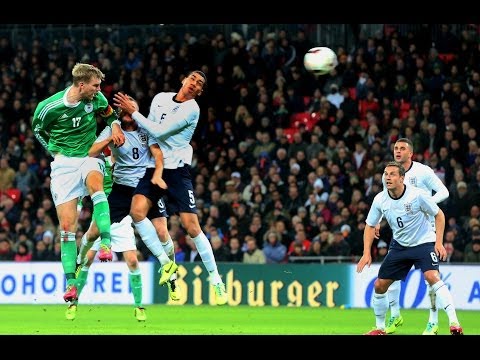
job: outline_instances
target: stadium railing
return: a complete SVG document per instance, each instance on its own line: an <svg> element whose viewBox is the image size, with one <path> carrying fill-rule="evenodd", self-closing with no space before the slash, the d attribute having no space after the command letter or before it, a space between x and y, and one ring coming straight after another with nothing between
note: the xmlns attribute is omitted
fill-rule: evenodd
<svg viewBox="0 0 480 360"><path fill-rule="evenodd" d="M288 259L290 263L304 263L306 262L313 263L311 262L323 264L328 263L356 263L361 258L358 256L303 256L295 257L295 256Z"/></svg>

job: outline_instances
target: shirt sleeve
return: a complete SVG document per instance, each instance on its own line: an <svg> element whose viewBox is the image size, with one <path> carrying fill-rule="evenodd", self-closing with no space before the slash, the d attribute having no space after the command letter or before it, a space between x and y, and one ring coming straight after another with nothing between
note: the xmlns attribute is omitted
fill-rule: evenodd
<svg viewBox="0 0 480 360"><path fill-rule="evenodd" d="M367 219L365 220L366 224L372 227L376 226L380 221L381 220L383 215L381 209L381 197L384 191L383 191L376 195L373 201L370 209L367 216Z"/></svg>

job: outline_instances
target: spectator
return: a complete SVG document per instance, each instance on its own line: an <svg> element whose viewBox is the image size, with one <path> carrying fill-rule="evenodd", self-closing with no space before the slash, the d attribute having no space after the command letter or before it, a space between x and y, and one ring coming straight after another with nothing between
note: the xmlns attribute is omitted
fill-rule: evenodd
<svg viewBox="0 0 480 360"><path fill-rule="evenodd" d="M263 250L267 263L281 263L286 261L287 251L287 247L281 243L281 235L276 231L271 230L266 233L264 237L265 241L264 243Z"/></svg>
<svg viewBox="0 0 480 360"><path fill-rule="evenodd" d="M383 262L384 259L387 254L388 250L388 246L386 242L382 240L379 240L377 244L377 251L374 257L374 262L379 262L377 263Z"/></svg>
<svg viewBox="0 0 480 360"><path fill-rule="evenodd" d="M474 240L472 236L472 241L466 245L464 255L464 262L469 263L480 263L480 234L477 234Z"/></svg>
<svg viewBox="0 0 480 360"><path fill-rule="evenodd" d="M2 238L4 239L0 239L0 261L13 261L15 256L15 252L12 249L12 245L10 240L6 238Z"/></svg>
<svg viewBox="0 0 480 360"><path fill-rule="evenodd" d="M217 235L210 237L210 241L212 246L213 253L217 262L224 262L228 261L228 250L224 244L222 239Z"/></svg>
<svg viewBox="0 0 480 360"><path fill-rule="evenodd" d="M328 249L328 255L333 256L349 256L351 253L350 246L346 240L345 240L341 231L339 230L338 230L334 232L334 238Z"/></svg>
<svg viewBox="0 0 480 360"><path fill-rule="evenodd" d="M248 264L265 264L266 262L266 257L263 251L259 249L258 249L255 238L251 236L246 236L245 243L246 245L246 249L243 256L243 263Z"/></svg>
<svg viewBox="0 0 480 360"><path fill-rule="evenodd" d="M327 254L326 250L323 247L323 243L319 240L314 240L316 241L312 241L312 243L308 252L307 251L307 256L326 256Z"/></svg>
<svg viewBox="0 0 480 360"><path fill-rule="evenodd" d="M14 261L19 262L27 262L31 261L33 256L31 252L29 252L27 245L24 243L19 243L17 247L17 251L15 253L14 257Z"/></svg>
<svg viewBox="0 0 480 360"><path fill-rule="evenodd" d="M229 252L228 255L228 260L226 261L233 262L242 262L244 258L244 254L242 250L241 249L240 242L238 238L239 237L231 237L229 240L228 244L228 248Z"/></svg>
<svg viewBox="0 0 480 360"><path fill-rule="evenodd" d="M38 241L35 246L35 250L33 254L32 260L35 261L50 261L52 255L50 250L48 249L46 244L42 241Z"/></svg>
<svg viewBox="0 0 480 360"><path fill-rule="evenodd" d="M11 167L10 166L7 158L3 156L0 160L0 193L1 193L9 189L13 188L13 186L16 174L15 170Z"/></svg>

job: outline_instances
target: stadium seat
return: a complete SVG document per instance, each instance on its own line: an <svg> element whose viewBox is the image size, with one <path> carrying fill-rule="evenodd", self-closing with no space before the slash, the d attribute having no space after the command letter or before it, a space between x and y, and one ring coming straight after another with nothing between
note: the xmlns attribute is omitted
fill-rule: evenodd
<svg viewBox="0 0 480 360"><path fill-rule="evenodd" d="M305 124L309 123L308 122L311 118L311 113L309 112L301 112L299 113L295 113L291 115L290 122L291 127L295 127L298 128L298 127L301 123Z"/></svg>
<svg viewBox="0 0 480 360"><path fill-rule="evenodd" d="M401 101L399 105L398 111L400 120L401 119L406 119L408 116L409 111L411 106L410 102L402 101Z"/></svg>
<svg viewBox="0 0 480 360"><path fill-rule="evenodd" d="M352 87L348 88L349 96L350 94L351 99L356 100L356 89L355 87Z"/></svg>
<svg viewBox="0 0 480 360"><path fill-rule="evenodd" d="M294 128L290 127L292 128L287 128L283 130L284 134L287 138L288 142L291 143L293 142L293 134L297 133L298 132L298 128Z"/></svg>
<svg viewBox="0 0 480 360"><path fill-rule="evenodd" d="M448 64L454 60L455 60L456 56L455 54L451 53L439 53L438 56L443 63Z"/></svg>
<svg viewBox="0 0 480 360"><path fill-rule="evenodd" d="M11 198L16 204L20 202L21 198L21 194L22 196L20 189L16 188L11 188L6 190L5 189L5 194Z"/></svg>

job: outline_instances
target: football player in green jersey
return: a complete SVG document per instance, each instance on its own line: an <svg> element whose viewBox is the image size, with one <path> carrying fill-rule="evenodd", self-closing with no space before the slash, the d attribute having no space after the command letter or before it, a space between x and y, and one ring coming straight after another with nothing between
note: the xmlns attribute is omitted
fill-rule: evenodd
<svg viewBox="0 0 480 360"><path fill-rule="evenodd" d="M32 128L37 139L54 159L51 165L51 191L59 221L61 245L61 261L67 281L67 288L63 297L66 302L76 300L78 296L75 277L77 249L76 238L77 222L78 218L77 207L78 200L87 195L91 196L94 207L93 216L101 234L100 261L112 261L110 238L110 211L103 185L104 165L99 159L88 156L88 151L96 138L97 126L97 117L104 119L109 126L116 119L116 115L105 96L101 92L100 86L105 77L104 73L92 64L78 63L72 68L72 85L40 102L36 108L32 119ZM124 138L123 133L114 128L113 141L116 146L123 146Z"/></svg>

